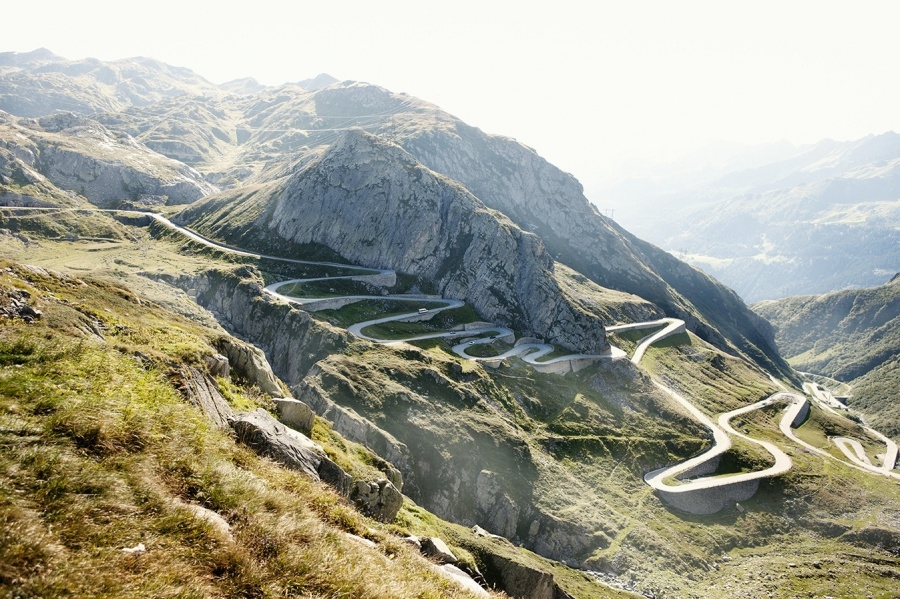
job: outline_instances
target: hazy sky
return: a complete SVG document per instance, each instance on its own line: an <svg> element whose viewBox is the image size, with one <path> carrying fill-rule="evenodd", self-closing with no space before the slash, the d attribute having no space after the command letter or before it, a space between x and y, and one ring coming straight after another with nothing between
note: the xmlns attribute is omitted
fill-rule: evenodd
<svg viewBox="0 0 900 599"><path fill-rule="evenodd" d="M284 2L257 0L241 4L160 0L133 3L84 0L80 2L17 2L4 5L0 51L28 51L42 46L71 59L90 56L106 60L142 55L190 68L216 83L251 75L267 85L300 80L324 71L338 78L366 81L424 98L488 132L513 136L588 184L617 173L624 160L655 160L687 152L712 139L758 144L783 139L800 144L825 138L852 139L900 127L900 2L758 1L747 2L507 1L424 1L328 0Z"/></svg>

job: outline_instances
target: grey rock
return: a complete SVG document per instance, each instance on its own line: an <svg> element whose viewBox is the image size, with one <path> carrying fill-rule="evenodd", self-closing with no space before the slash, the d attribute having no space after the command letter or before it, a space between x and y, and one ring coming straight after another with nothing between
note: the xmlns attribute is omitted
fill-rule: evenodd
<svg viewBox="0 0 900 599"><path fill-rule="evenodd" d="M464 299L485 319L529 332L565 347L585 353L598 353L607 350L604 327L594 307L581 301L556 279L554 263L539 237L521 229L502 214L490 210L462 186L422 166L404 150L359 130L351 130L318 158L301 167L290 177L259 189L272 199L272 206L252 226L258 234L275 235L296 244L316 243L328 246L353 263L411 273L432 281L442 296ZM205 204L181 214L184 221L200 218L227 220L222 214L211 217ZM235 199L225 210L243 211L242 201ZM585 279L583 286L600 289Z"/></svg>
<svg viewBox="0 0 900 599"><path fill-rule="evenodd" d="M212 355L204 356L204 362L206 363L208 371L212 376L217 376L228 377L230 372L230 367L228 358L220 354L216 354Z"/></svg>
<svg viewBox="0 0 900 599"><path fill-rule="evenodd" d="M516 504L503 490L494 473L487 470L482 470L476 479L475 497L476 505L476 516L492 530L507 538L515 538L520 513L520 509Z"/></svg>
<svg viewBox="0 0 900 599"><path fill-rule="evenodd" d="M249 446L261 455L269 457L287 467L304 472L316 479L320 479L319 469L325 470L328 477L334 480L337 466L326 457L321 447L300 433L280 423L263 409L259 408L253 412L237 414L231 421L231 426L235 431L239 441ZM323 461L327 465L322 468ZM336 478L340 482L340 477Z"/></svg>
<svg viewBox="0 0 900 599"><path fill-rule="evenodd" d="M307 436L311 434L315 418L315 413L304 403L298 400L290 398L273 398L275 404L278 417L282 422Z"/></svg>
<svg viewBox="0 0 900 599"><path fill-rule="evenodd" d="M231 272L209 270L198 276L182 277L172 282L185 291L194 289L196 302L210 311L224 328L237 337L249 340L264 352L271 370L291 385L303 379L314 363L328 355L341 351L350 340L350 334L343 330L336 329L313 319L309 314L272 298L263 292L264 284L258 273L249 267L243 267ZM233 360L232 368L239 369L240 360ZM225 345L218 348L231 359ZM281 396L283 392L279 388L273 395ZM303 397L297 397L309 404Z"/></svg>
<svg viewBox="0 0 900 599"><path fill-rule="evenodd" d="M255 385L262 391L272 396L281 396L283 392L263 351L252 345L229 336L220 338L216 343L216 347L227 357L232 369L237 375Z"/></svg>
<svg viewBox="0 0 900 599"><path fill-rule="evenodd" d="M193 367L187 366L181 369L178 376L180 390L187 400L201 410L212 424L219 428L228 429L230 420L234 415L231 408L219 392L214 381L207 375L202 373Z"/></svg>
<svg viewBox="0 0 900 599"><path fill-rule="evenodd" d="M317 414L330 422L335 430L347 439L364 445L385 461L375 464L398 489L403 489L404 479L412 480L412 472L409 465L409 451L407 446L370 421L357 414L352 408L339 406L327 397L315 383L313 378L318 370L314 367L304 381L293 389L298 397L308 404Z"/></svg>
<svg viewBox="0 0 900 599"><path fill-rule="evenodd" d="M414 535L410 535L401 539L402 542L412 547L418 551L421 551L422 545L419 537Z"/></svg>
<svg viewBox="0 0 900 599"><path fill-rule="evenodd" d="M327 457L323 457L319 464L317 472L321 480L331 485L342 495L346 497L350 496L354 487L354 481L352 477Z"/></svg>
<svg viewBox="0 0 900 599"><path fill-rule="evenodd" d="M403 503L403 496L392 483L386 479L379 479L371 482L363 481L356 481L353 485L349 498L366 514L382 522L392 522Z"/></svg>
<svg viewBox="0 0 900 599"><path fill-rule="evenodd" d="M552 574L532 567L500 554L488 553L482 555L484 562L483 573L487 580L510 596L519 599L572 599L570 595L561 589L556 583Z"/></svg>
<svg viewBox="0 0 900 599"><path fill-rule="evenodd" d="M218 190L203 180L201 175L186 165L156 153L124 133L108 129L96 121L69 113L63 113L33 121L8 122L4 131L0 133L0 176L17 182L44 185L48 182L59 188L80 194L93 204L103 207L112 207L124 201L148 204L176 204L189 203Z"/></svg>
<svg viewBox="0 0 900 599"><path fill-rule="evenodd" d="M439 571L462 586L467 591L481 597L489 597L489 593L476 582L469 574L452 564L443 564L436 567Z"/></svg>
<svg viewBox="0 0 900 599"><path fill-rule="evenodd" d="M436 537L421 537L422 554L435 560L440 563L447 564L454 564L458 562L458 559L441 539Z"/></svg>
<svg viewBox="0 0 900 599"><path fill-rule="evenodd" d="M377 544L373 541L350 533L344 533L346 538L360 545L364 546L368 548L373 549L377 548Z"/></svg>

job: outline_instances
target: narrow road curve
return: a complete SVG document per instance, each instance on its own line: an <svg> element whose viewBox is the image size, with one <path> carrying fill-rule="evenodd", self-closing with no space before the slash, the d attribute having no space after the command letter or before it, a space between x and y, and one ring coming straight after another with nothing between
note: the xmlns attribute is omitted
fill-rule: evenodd
<svg viewBox="0 0 900 599"><path fill-rule="evenodd" d="M726 487L781 474L793 467L790 458L776 445L738 432L729 424L732 418L766 407L780 401L788 401L789 405L779 424L780 431L794 442L812 452L837 460L834 456L799 439L792 430L799 414L806 406L807 398L788 392L779 392L759 402L719 415L717 424L677 392L655 379L654 384L672 398L697 420L713 432L713 444L708 450L680 464L647 473L644 478L648 485L659 491L678 494L705 489ZM540 358L555 350L552 345L540 343L522 343L497 356L481 357L467 354L466 349L476 344L489 343L499 338L511 338L514 332L504 327L484 327L467 330L437 332L400 339L383 339L367 335L362 331L370 326L422 316L418 309L412 312L380 318L352 325L347 330L359 338L382 344L389 344L438 338L478 337L452 347L452 351L463 358L475 361L497 362L515 355L534 367L565 362L620 359L626 354L614 345L605 354L573 354L538 362ZM160 214L147 211L79 208L1 207L6 209L41 211L86 211L138 215L148 217L196 242L217 250L257 259L265 259L305 265L324 266L361 271L365 274L287 280L267 286L264 290L273 297L303 306L323 298L297 298L279 293L278 289L289 284L395 274L393 270L362 267L347 264L293 259L251 252L214 241L177 224ZM730 434L764 447L774 457L774 465L760 471L722 476L703 476L716 470L712 461L732 447ZM873 429L866 427L868 432L885 442L886 446L882 467L874 466L857 440L837 436L833 441L852 463L840 462L857 469L900 479L900 474L893 472L898 456L898 446L894 442ZM607 333L663 327L639 341L631 360L632 364L639 365L648 347L668 337L685 331L685 322L671 317L659 320L606 327ZM414 302L439 302L445 304L428 310L433 313L464 306L461 300L424 296L394 295L364 296L365 295L330 298L357 301L372 299ZM808 382L804 388L823 408L834 414L837 402ZM664 482L666 478L698 476L674 485Z"/></svg>

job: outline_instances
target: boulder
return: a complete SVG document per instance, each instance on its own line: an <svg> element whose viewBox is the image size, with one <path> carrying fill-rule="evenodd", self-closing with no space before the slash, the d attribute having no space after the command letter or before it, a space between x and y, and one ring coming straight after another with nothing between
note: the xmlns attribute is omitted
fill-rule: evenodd
<svg viewBox="0 0 900 599"><path fill-rule="evenodd" d="M459 584L466 590L479 597L490 597L489 593L476 582L469 574L457 567L451 564L443 564L435 567L446 576Z"/></svg>
<svg viewBox="0 0 900 599"><path fill-rule="evenodd" d="M557 588L552 574L531 567L509 558L496 554L492 554L484 571L489 580L495 581L501 589L509 595L518 599L556 599L555 592Z"/></svg>
<svg viewBox="0 0 900 599"><path fill-rule="evenodd" d="M315 419L315 414L310 407L301 401L290 398L275 398L274 401L279 419L285 424L308 436L311 434Z"/></svg>
<svg viewBox="0 0 900 599"><path fill-rule="evenodd" d="M216 354L212 355L204 356L204 362L206 363L208 371L212 376L217 376L228 377L230 373L230 367L228 358L220 354Z"/></svg>
<svg viewBox="0 0 900 599"><path fill-rule="evenodd" d="M402 494L397 489L389 480L383 478L375 481L356 481L353 485L350 497L363 512L379 521L386 522L393 521L403 502Z"/></svg>
<svg viewBox="0 0 900 599"><path fill-rule="evenodd" d="M255 385L262 391L272 396L281 396L283 392L263 352L254 346L231 337L222 337L216 344L218 349L227 358L231 368L237 375Z"/></svg>
<svg viewBox="0 0 900 599"><path fill-rule="evenodd" d="M454 564L458 562L458 559L441 539L436 537L421 537L422 554L433 559L440 563L447 564Z"/></svg>
<svg viewBox="0 0 900 599"><path fill-rule="evenodd" d="M336 464L324 455L322 448L304 435L281 423L260 407L254 412L237 414L231 421L231 425L241 442L249 446L261 455L268 457L287 467L304 472L316 479L331 484L343 495L348 496L352 488L353 479Z"/></svg>

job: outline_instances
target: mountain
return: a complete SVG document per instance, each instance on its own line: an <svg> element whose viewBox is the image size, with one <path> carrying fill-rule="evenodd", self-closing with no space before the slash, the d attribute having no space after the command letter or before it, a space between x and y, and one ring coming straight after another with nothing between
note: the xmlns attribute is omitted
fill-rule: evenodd
<svg viewBox="0 0 900 599"><path fill-rule="evenodd" d="M772 349L770 334L733 292L655 247L641 241L601 216L583 195L581 186L574 178L546 162L531 149L508 138L487 135L423 101L367 84L346 81L312 93L290 86L269 90L240 105L231 104L231 120L244 111L244 125L236 124L238 132L246 131L232 162L213 165L192 164L201 171L214 167L219 184L241 178L246 183L281 181L343 135L346 128L361 127L397 144L422 165L461 184L488 208L501 212L522 230L539 236L553 260L583 274L599 286L643 297L667 313L686 319L691 330L719 347L749 356L764 368L787 374L789 370ZM155 130L157 120L142 111L145 123L133 125L137 139L142 139L139 130ZM288 170L283 159L286 155L296 166ZM193 211L181 220L188 223L198 211ZM179 100L183 105L179 112L190 112L185 100ZM156 140L146 142L163 151ZM214 228L204 228L208 234L218 234ZM216 217L223 224L229 219Z"/></svg>
<svg viewBox="0 0 900 599"><path fill-rule="evenodd" d="M339 82L339 80L325 73L322 73L311 79L307 79L297 82L299 86L309 91L314 91Z"/></svg>
<svg viewBox="0 0 900 599"><path fill-rule="evenodd" d="M45 116L57 111L69 111L84 114L110 110L120 110L129 106L146 106L164 98L183 95L214 95L223 93L220 89L186 68L172 66L149 58L139 57L109 62L103 62L96 59L66 60L44 49L21 54L13 52L0 54L0 109L16 115L31 117Z"/></svg>
<svg viewBox="0 0 900 599"><path fill-rule="evenodd" d="M217 189L204 181L196 171L179 162L148 149L126 134L108 129L96 121L69 113L21 121L0 113L0 172L7 171L4 183L16 183L23 186L51 184L59 189L79 194L100 207L117 207L123 202L146 205L190 203ZM7 189L0 188L0 197L10 194Z"/></svg>
<svg viewBox="0 0 900 599"><path fill-rule="evenodd" d="M197 582L199 595L444 596L460 591L420 569L419 546L438 555L437 543L410 536L443 539L471 578L521 599L593 597L891 596L900 542L895 473L860 469L830 438L862 438L861 456L882 461L885 453L857 422L781 392L800 383L774 345L774 329L726 287L605 218L588 202L579 183L515 140L481 132L422 100L357 81L333 82L313 91L295 83L255 90L252 82L167 96L164 78L151 105L110 100L90 79L69 78L65 93L109 107L32 117L3 113L0 152L0 252L7 260L0 268L0 470L12 483L0 488L0 589L40 594L108 595L177 593L174 581ZM666 333L637 362L569 356L614 345L631 354L646 334ZM647 483L647 474L709 454L719 454L683 476ZM292 450L278 451L259 441L265 421L271 436L290 439ZM808 413L781 426L783 401ZM228 524L231 540L195 520ZM28 69L35 86L60 75ZM194 196L172 192L176 174ZM61 61L41 54L18 62ZM131 209L99 212L97 205ZM287 302L276 293L304 296Z"/></svg>
<svg viewBox="0 0 900 599"><path fill-rule="evenodd" d="M786 159L734 171L675 194L632 198L632 213L648 215L642 222L630 221L645 236L726 282L749 301L881 284L900 268L897 259L900 247L900 135L890 132L849 142L825 140Z"/></svg>
<svg viewBox="0 0 900 599"><path fill-rule="evenodd" d="M776 326L776 342L795 368L831 378L849 384L852 390L849 405L865 414L874 427L900 439L900 408L895 400L897 386L900 382L900 276L896 275L888 283L874 288L843 291L817 296L803 296L763 302L753 305L753 309Z"/></svg>

